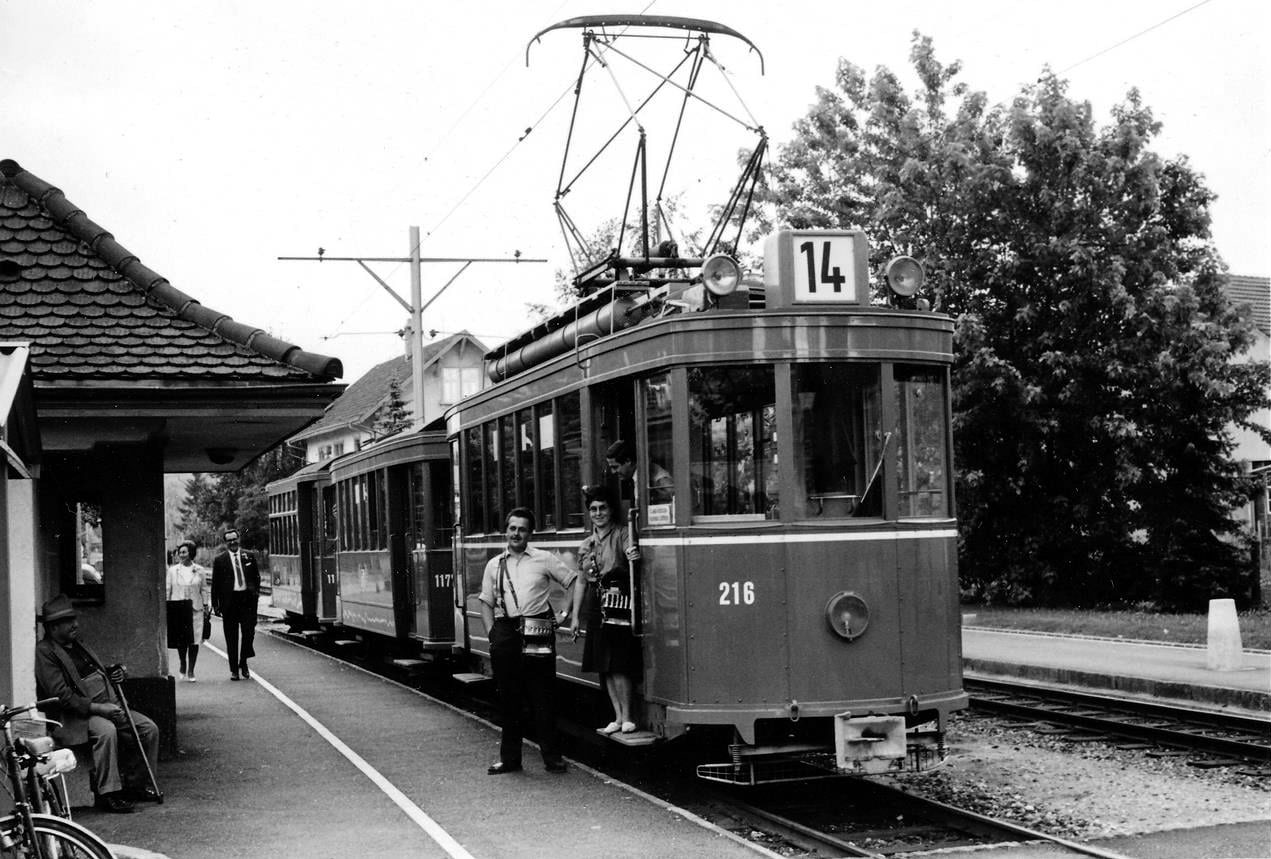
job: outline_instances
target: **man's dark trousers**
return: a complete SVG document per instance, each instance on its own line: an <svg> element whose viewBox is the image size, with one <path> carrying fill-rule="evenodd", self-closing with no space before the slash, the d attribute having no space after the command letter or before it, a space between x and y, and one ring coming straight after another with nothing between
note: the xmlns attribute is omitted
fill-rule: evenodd
<svg viewBox="0 0 1271 859"><path fill-rule="evenodd" d="M254 593L249 590L233 592L228 606L222 608L223 628L227 653L231 672L236 673L246 664L246 660L255 656L254 647L254 638L258 607L258 600Z"/></svg>
<svg viewBox="0 0 1271 859"><path fill-rule="evenodd" d="M545 765L563 764L555 722L555 656L525 656L522 651L523 641L515 619L497 618L490 636L491 665L498 692L502 727L500 761L507 766L521 766L523 734L522 721L523 709L527 701L533 709L537 738Z"/></svg>

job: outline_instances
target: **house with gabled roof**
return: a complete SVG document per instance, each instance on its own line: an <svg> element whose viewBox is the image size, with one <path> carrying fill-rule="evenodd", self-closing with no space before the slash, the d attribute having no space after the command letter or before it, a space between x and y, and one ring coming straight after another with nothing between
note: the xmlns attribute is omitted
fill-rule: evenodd
<svg viewBox="0 0 1271 859"><path fill-rule="evenodd" d="M398 397L407 414L414 416L412 364L408 355L381 362L351 384L342 396L329 407L323 417L288 440L291 445L305 445L307 463L315 463L354 451L385 434L387 413L394 397ZM484 381L484 357L487 347L466 330L423 347L421 370L423 377L424 404L421 425L426 426L440 420L445 408L462 398L481 389Z"/></svg>
<svg viewBox="0 0 1271 859"><path fill-rule="evenodd" d="M344 390L340 360L308 351L206 306L151 269L54 186L10 159L0 161L0 342L23 344L39 440L39 461L29 468L29 511L8 510L9 541L0 556L0 613L34 630L40 604L61 591L76 600L82 632L101 651L130 666L130 700L160 723L164 749L175 749L175 696L165 639L163 475L170 472L233 471L316 420ZM30 700L34 696L32 652L0 629L0 660L17 667L9 675L23 688L6 688L0 676L0 700ZM14 583L33 574L33 590Z"/></svg>
<svg viewBox="0 0 1271 859"><path fill-rule="evenodd" d="M1234 428L1232 434L1235 445L1232 458L1244 465L1252 476L1260 477L1260 486L1241 517L1259 539L1259 563L1262 595L1271 593L1271 493L1271 445L1250 429ZM1271 278L1227 274L1224 280L1225 293L1234 305L1246 307L1255 326L1253 346L1238 360L1271 361ZM1271 431L1271 410L1264 409L1251 417L1251 422Z"/></svg>

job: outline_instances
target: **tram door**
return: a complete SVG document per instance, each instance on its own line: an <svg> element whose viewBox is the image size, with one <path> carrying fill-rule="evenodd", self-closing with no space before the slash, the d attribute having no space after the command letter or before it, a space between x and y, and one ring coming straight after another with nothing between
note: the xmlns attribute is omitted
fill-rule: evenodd
<svg viewBox="0 0 1271 859"><path fill-rule="evenodd" d="M592 425L593 477L589 482L607 485L619 495L625 508L630 509L634 493L634 481L610 473L606 463L605 454L607 448L620 439L636 448L635 396L633 384L629 378L613 382L597 385L592 390L591 395L593 411Z"/></svg>
<svg viewBox="0 0 1271 859"><path fill-rule="evenodd" d="M417 635L426 642L447 646L455 640L453 543L454 527L450 485L451 476L450 463L446 460L426 460L412 464L411 478L414 590L418 596L414 606L414 624Z"/></svg>
<svg viewBox="0 0 1271 859"><path fill-rule="evenodd" d="M413 551L414 540L411 515L411 494L409 466L396 466L387 469L388 523L388 538L394 623L395 632L398 637L411 636L415 631L415 597L413 577Z"/></svg>
<svg viewBox="0 0 1271 859"><path fill-rule="evenodd" d="M328 485L313 493L313 500L316 508L313 517L314 539L311 544L313 548L310 568L318 574L318 618L322 620L335 620L338 616L338 579L336 563L336 491L334 486Z"/></svg>

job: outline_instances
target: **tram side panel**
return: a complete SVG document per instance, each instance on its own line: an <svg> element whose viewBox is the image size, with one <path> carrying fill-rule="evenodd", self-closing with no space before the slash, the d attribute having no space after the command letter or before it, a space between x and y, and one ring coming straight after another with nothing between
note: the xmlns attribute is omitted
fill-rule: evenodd
<svg viewBox="0 0 1271 859"><path fill-rule="evenodd" d="M413 607L414 614L413 625L416 635L428 649L449 649L455 638L454 616L452 611L455 589L452 556L450 548L440 549L416 549L411 552L411 572L413 579L413 592L417 595Z"/></svg>
<svg viewBox="0 0 1271 859"><path fill-rule="evenodd" d="M908 685L907 693L938 699L961 696L961 618L957 584L956 539L953 535L923 537L922 532L917 532L914 538L899 543L898 565L901 593L901 648L902 669Z"/></svg>
<svg viewBox="0 0 1271 859"><path fill-rule="evenodd" d="M683 637L687 681L681 698L696 723L735 724L747 742L753 742L753 719L759 714L774 716L782 714L789 699L791 651L786 622L786 560L780 543L733 542L723 541L687 545L682 569L685 611Z"/></svg>
<svg viewBox="0 0 1271 859"><path fill-rule="evenodd" d="M274 581L271 601L274 608L302 617L307 614L304 609L302 584L304 577L303 568L303 556L272 554L270 558L270 573ZM306 542L301 548L305 552L309 546Z"/></svg>
<svg viewBox="0 0 1271 859"><path fill-rule="evenodd" d="M396 620L394 610L390 553L378 551L341 551L338 556L339 593L341 598L341 623L345 626L391 637L396 634Z"/></svg>
<svg viewBox="0 0 1271 859"><path fill-rule="evenodd" d="M681 572L684 568L684 547L677 541L662 542L652 538L645 538L641 543L642 557L640 564L640 601L642 616L642 649L644 660L644 678L640 691L646 701L668 707L685 704L688 700L688 665L686 655L689 631L685 623L684 590ZM662 731L666 736L675 736L678 732L675 726L661 725ZM651 721L656 723L660 717L658 713L650 712Z"/></svg>
<svg viewBox="0 0 1271 859"><path fill-rule="evenodd" d="M900 668L901 627L896 562L896 544L891 534L839 533L839 539L787 543L789 601L783 620L791 642L790 698L798 703L800 717L829 716L872 702L896 705L902 701L903 684ZM856 609L852 623L844 623L845 606L867 606L868 620Z"/></svg>

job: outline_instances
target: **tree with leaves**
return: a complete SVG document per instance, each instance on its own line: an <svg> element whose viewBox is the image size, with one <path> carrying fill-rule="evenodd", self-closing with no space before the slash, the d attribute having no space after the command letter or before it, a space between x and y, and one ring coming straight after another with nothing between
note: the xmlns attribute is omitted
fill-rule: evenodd
<svg viewBox="0 0 1271 859"><path fill-rule="evenodd" d="M1244 596L1248 543L1230 513L1248 497L1227 428L1236 425L1270 435L1250 418L1267 405L1268 363L1234 361L1252 344L1252 321L1232 308L1222 289L1223 264L1210 240L1208 207L1214 197L1185 158L1164 160L1149 148L1161 127L1133 89L1103 128L1096 125L1089 104L1069 98L1066 83L1047 70L1008 104L997 106L959 80L959 64L941 65L929 39L915 32L910 59L921 85L909 96L894 73L882 67L869 77L846 60L839 63L835 89L818 89L817 102L795 126L796 138L781 149L763 195L774 218L796 228L862 228L871 238L875 265L901 252L923 260L935 308L956 318L953 402L963 588L982 598L1021 604L1150 604L1193 608L1212 596Z"/></svg>
<svg viewBox="0 0 1271 859"><path fill-rule="evenodd" d="M282 444L266 452L240 471L213 476L196 472L186 484L185 498L178 507L179 526L186 537L203 547L214 547L219 544L223 530L237 527L244 547L256 550L268 549L269 518L266 484L290 475L303 465L303 458L287 445Z"/></svg>
<svg viewBox="0 0 1271 859"><path fill-rule="evenodd" d="M410 427L411 423L411 415L402 394L400 381L394 378L389 381L387 394L385 400L377 411L372 423L375 438L380 438L394 434Z"/></svg>

